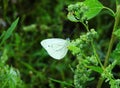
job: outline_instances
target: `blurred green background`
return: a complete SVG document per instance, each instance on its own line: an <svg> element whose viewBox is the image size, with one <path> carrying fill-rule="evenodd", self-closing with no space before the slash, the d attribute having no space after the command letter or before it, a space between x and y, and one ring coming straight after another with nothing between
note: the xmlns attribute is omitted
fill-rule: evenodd
<svg viewBox="0 0 120 88"><path fill-rule="evenodd" d="M9 27L14 20L18 17L20 18L19 23L16 29L12 35L0 49L1 54L6 46L8 50L7 54L9 59L8 58L7 64L14 67L19 70L20 74L25 86L25 88L72 88L71 86L67 85L64 83L59 83L52 80L53 79L59 80L62 82L66 81L65 82L73 85L73 81L74 73L72 69L74 70L77 63L77 60L72 56L70 52L68 52L67 56L63 59L59 61L54 59L49 56L45 50L41 47L40 42L44 39L50 38L54 38L56 37L65 39L69 37L72 40L78 37L79 37L82 32L85 32L83 25L80 23L76 23L70 22L67 18L67 6L70 4L75 3L79 1L84 1L82 0L0 0L0 34ZM104 10L103 9L99 15L89 21L89 24L90 28L95 28L99 35L99 36L96 42L98 46L99 51L98 51L102 58L103 57L104 57L109 42L108 41L110 38L112 27L114 22L114 18L110 16L108 11ZM114 10L115 12L115 1L113 0L98 0L104 5Z"/></svg>

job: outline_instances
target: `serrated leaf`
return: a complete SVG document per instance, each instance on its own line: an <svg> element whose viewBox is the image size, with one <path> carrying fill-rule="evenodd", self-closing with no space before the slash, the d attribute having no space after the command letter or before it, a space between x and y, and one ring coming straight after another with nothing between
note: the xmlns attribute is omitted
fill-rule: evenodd
<svg viewBox="0 0 120 88"><path fill-rule="evenodd" d="M88 20L96 16L104 7L98 0L85 0L84 3L89 9L88 12L85 13L85 15L86 15Z"/></svg>
<svg viewBox="0 0 120 88"><path fill-rule="evenodd" d="M101 67L97 66L89 66L87 67L95 71L96 72L100 73L100 75L103 71L103 69Z"/></svg>
<svg viewBox="0 0 120 88"><path fill-rule="evenodd" d="M4 42L4 41L8 39L11 35L13 31L17 25L17 24L19 20L19 18L17 18L11 25L8 29L4 35L0 44L1 46Z"/></svg>

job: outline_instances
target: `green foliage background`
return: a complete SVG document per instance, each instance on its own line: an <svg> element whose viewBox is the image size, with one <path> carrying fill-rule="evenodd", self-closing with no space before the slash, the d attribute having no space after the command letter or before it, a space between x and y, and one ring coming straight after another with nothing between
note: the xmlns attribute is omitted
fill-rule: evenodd
<svg viewBox="0 0 120 88"><path fill-rule="evenodd" d="M70 37L70 39L74 39L76 38L85 31L84 28L81 23L76 23L70 22L67 18L67 6L80 0L51 0L53 1L47 0L0 0L0 34L2 34L4 30L8 30L7 29L16 18L19 17L19 22L16 29L12 35L0 48L0 54L1 56L5 49L7 49L6 54L8 58L7 62L6 62L8 65L13 67L19 70L21 79L22 79L24 87L27 88L65 88L63 87L72 88L71 84L73 84L73 82L74 70L77 63L77 60L68 52L67 56L63 59L59 61L55 60L50 57L49 56L41 46L40 41L44 39L49 38L57 37L67 39L65 38ZM111 32L114 20L112 16L110 16L108 11L104 10L96 17L90 20L89 24L91 29L92 28L94 27L99 34L99 36L96 42L97 47L99 50L99 54L103 59L107 48L109 39L110 39ZM115 10L115 4L114 0L104 1L106 0L98 0L105 6L107 6L114 10ZM56 82L55 79L60 81ZM98 78L97 76L96 79Z"/></svg>

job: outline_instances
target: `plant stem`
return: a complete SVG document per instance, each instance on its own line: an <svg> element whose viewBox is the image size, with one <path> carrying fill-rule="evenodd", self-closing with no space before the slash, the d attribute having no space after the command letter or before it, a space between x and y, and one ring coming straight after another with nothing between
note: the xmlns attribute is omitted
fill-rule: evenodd
<svg viewBox="0 0 120 88"><path fill-rule="evenodd" d="M97 53L96 49L94 45L93 40L92 39L91 43L93 51L96 57L96 59L99 63L103 70L104 70L104 67L101 62ZM88 25L83 23L84 26L89 33L89 30Z"/></svg>
<svg viewBox="0 0 120 88"><path fill-rule="evenodd" d="M104 67L101 62L96 51L96 49L92 40L91 43L93 49L94 55L95 53L96 58L100 65L103 70L104 70Z"/></svg>
<svg viewBox="0 0 120 88"><path fill-rule="evenodd" d="M104 66L104 68L107 67L110 55L112 50L113 44L115 40L115 38L114 34L113 34L116 29L117 31L117 28L120 22L120 5L118 5L117 8L116 16L115 17L115 21L113 29L111 38L108 49L105 59ZM97 88L101 88L102 84L104 80L102 77L100 77L98 83Z"/></svg>
<svg viewBox="0 0 120 88"><path fill-rule="evenodd" d="M113 17L115 16L115 12L114 14L113 10L109 9L111 8L105 7L104 8L110 11Z"/></svg>

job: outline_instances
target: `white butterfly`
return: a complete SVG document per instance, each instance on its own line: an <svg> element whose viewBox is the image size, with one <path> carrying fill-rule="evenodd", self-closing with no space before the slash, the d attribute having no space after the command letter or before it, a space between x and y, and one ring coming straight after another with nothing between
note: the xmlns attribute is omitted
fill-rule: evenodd
<svg viewBox="0 0 120 88"><path fill-rule="evenodd" d="M50 39L46 39L41 41L41 44L48 53L49 55L55 59L61 60L59 59L61 59L67 54L68 48L67 49L68 44L68 40L66 40L58 38L52 38Z"/></svg>

